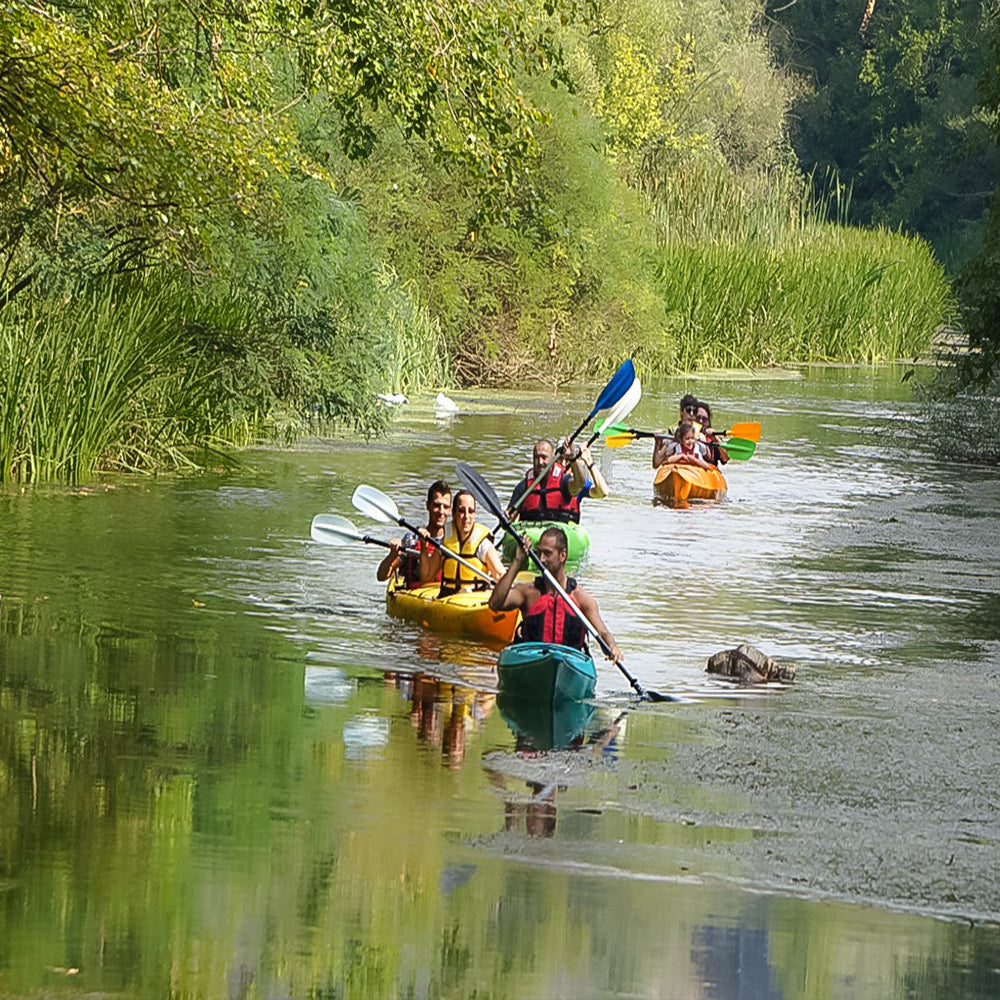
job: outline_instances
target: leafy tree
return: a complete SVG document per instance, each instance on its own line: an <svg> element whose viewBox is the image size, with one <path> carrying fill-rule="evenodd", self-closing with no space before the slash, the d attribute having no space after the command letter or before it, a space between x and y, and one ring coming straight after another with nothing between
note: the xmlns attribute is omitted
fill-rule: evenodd
<svg viewBox="0 0 1000 1000"><path fill-rule="evenodd" d="M772 35L785 60L809 74L813 88L797 102L793 140L802 165L824 177L834 173L853 187L852 218L859 223L900 226L928 237L949 260L958 261L966 254L985 212L989 186L982 179L996 177L1000 159L988 141L988 121L977 108L976 81L985 63L980 4L959 0L882 0L864 5L817 3L781 4L771 11Z"/></svg>

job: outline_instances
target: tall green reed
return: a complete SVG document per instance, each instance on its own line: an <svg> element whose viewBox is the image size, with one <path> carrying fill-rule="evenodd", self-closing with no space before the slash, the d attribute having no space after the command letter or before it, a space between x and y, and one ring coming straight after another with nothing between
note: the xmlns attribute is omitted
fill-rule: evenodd
<svg viewBox="0 0 1000 1000"><path fill-rule="evenodd" d="M162 289L110 283L98 290L41 301L30 299L0 312L0 381L6 387L0 409L0 480L75 480L91 475L99 468L133 468L180 457L180 449L191 438L191 416L183 414L183 401L188 398L197 375L186 348L178 299Z"/></svg>
<svg viewBox="0 0 1000 1000"><path fill-rule="evenodd" d="M851 190L831 174L818 183L789 168L737 175L716 165L695 163L657 186L651 209L657 229L656 282L665 310L664 326L646 341L647 363L662 371L703 367L754 367L798 361L838 361L871 363L925 352L936 327L948 317L953 305L946 277L924 242L885 230L863 230L846 225Z"/></svg>

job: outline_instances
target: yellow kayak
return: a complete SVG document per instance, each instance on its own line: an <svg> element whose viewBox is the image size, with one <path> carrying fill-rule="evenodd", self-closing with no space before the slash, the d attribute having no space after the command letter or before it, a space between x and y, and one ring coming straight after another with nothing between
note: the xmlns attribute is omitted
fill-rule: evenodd
<svg viewBox="0 0 1000 1000"><path fill-rule="evenodd" d="M488 606L490 591L461 592L443 597L439 597L440 585L436 583L408 589L397 586L398 580L394 577L389 580L386 593L387 610L390 615L419 623L433 631L460 634L471 638L491 640L503 644L510 643L521 613L517 610L495 613Z"/></svg>
<svg viewBox="0 0 1000 1000"><path fill-rule="evenodd" d="M654 489L659 496L665 499L678 501L692 499L717 499L723 496L727 489L726 481L721 472L715 467L703 468L699 466L677 463L661 465L656 471L654 482Z"/></svg>

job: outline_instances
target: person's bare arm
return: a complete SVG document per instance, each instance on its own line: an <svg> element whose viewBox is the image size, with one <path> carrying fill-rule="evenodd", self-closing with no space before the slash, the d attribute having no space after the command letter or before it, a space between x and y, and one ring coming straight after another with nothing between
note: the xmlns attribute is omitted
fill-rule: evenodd
<svg viewBox="0 0 1000 1000"><path fill-rule="evenodd" d="M496 547L490 544L484 554L483 562L489 575L495 580L501 579L505 573L505 568L503 564L502 559Z"/></svg>
<svg viewBox="0 0 1000 1000"><path fill-rule="evenodd" d="M654 469L660 467L667 459L667 451L672 441L672 437L661 433L657 433L654 438L654 444L652 456L652 465Z"/></svg>
<svg viewBox="0 0 1000 1000"><path fill-rule="evenodd" d="M376 572L376 580L381 581L388 580L395 570L398 565L400 556L402 549L402 539L392 539L390 543L391 547L387 554L380 563Z"/></svg>
<svg viewBox="0 0 1000 1000"><path fill-rule="evenodd" d="M581 460L586 468L592 485L588 497L597 499L606 498L611 493L608 485L599 468L594 461L590 448L585 444L581 448Z"/></svg>
<svg viewBox="0 0 1000 1000"><path fill-rule="evenodd" d="M613 636L600 615L597 602L592 596L578 588L574 595L581 611L585 614L588 620L608 646L611 654L609 658L614 661L620 660L622 656Z"/></svg>
<svg viewBox="0 0 1000 1000"><path fill-rule="evenodd" d="M524 596L521 589L515 582L517 574L523 569L527 557L522 545L526 544L530 547L530 541L525 537L517 549L515 556L506 570L499 579L491 594L488 602L490 609L496 612L522 607L524 603Z"/></svg>

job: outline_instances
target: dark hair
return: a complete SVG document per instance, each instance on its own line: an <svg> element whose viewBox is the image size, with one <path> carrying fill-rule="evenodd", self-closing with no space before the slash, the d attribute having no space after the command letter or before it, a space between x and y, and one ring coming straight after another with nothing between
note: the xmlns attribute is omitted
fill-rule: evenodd
<svg viewBox="0 0 1000 1000"><path fill-rule="evenodd" d="M434 495L451 494L451 486L445 481L439 479L430 485L427 492L427 504L432 503Z"/></svg>
<svg viewBox="0 0 1000 1000"><path fill-rule="evenodd" d="M674 433L673 438L675 442L680 443L688 431L694 432L693 424L688 422L683 422L678 425Z"/></svg>
<svg viewBox="0 0 1000 1000"><path fill-rule="evenodd" d="M566 533L561 527L553 526L542 532L539 540L548 536L554 540L557 550L566 553L568 550L568 543Z"/></svg>
<svg viewBox="0 0 1000 1000"><path fill-rule="evenodd" d="M680 401L680 410L683 411L695 408L698 404L698 400L694 395L689 393L683 396Z"/></svg>
<svg viewBox="0 0 1000 1000"><path fill-rule="evenodd" d="M708 421L710 425L712 418L712 411L710 405L706 402L702 400L698 400L696 403L696 408L704 408L708 415Z"/></svg>
<svg viewBox="0 0 1000 1000"><path fill-rule="evenodd" d="M476 499L474 495L470 490L463 489L455 493L452 499L453 503L453 508L457 508L459 499L464 496L468 496L472 498L474 502L474 505L478 506L476 503Z"/></svg>

